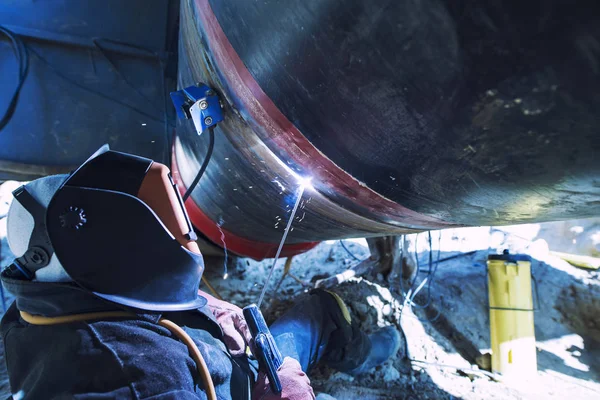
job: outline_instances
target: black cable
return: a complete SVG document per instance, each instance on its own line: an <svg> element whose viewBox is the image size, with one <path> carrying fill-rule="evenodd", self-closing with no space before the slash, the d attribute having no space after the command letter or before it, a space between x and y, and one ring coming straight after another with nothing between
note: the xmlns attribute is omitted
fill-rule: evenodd
<svg viewBox="0 0 600 400"><path fill-rule="evenodd" d="M427 299L426 303L421 305L415 302L413 295L412 302L415 307L423 309L429 307L432 298L431 293L431 287L435 278L436 273L440 262L441 248L441 231L439 238L439 245L436 263L433 267L432 258L432 253L433 255L432 246L431 233L429 230L429 272L427 286ZM431 322L435 321L439 316L438 314L434 319L429 321Z"/></svg>
<svg viewBox="0 0 600 400"><path fill-rule="evenodd" d="M418 232L415 236L415 240L414 245L415 249L414 249L416 264L415 276L414 277L409 288L409 292L410 292L412 296L412 293L415 288L416 281L419 273L420 271L420 266L418 254L418 234L419 236Z"/></svg>
<svg viewBox="0 0 600 400"><path fill-rule="evenodd" d="M56 75L75 86L83 90L91 93L127 108L156 122L165 123L165 120L159 118L140 109L133 106L122 101L90 88L70 78L64 74L56 68L48 61L36 51L29 46L25 46L28 50L30 52L44 64Z"/></svg>
<svg viewBox="0 0 600 400"><path fill-rule="evenodd" d="M403 253L405 242L405 235L401 235L399 240L400 252L400 274L399 279L400 293L402 296L403 302L404 300L403 276L404 270L404 266Z"/></svg>
<svg viewBox="0 0 600 400"><path fill-rule="evenodd" d="M403 304L405 303L406 299L404 289L403 279L404 265L403 254L405 243L405 235L401 235L400 253L401 267L399 283L400 285L400 293L402 298ZM401 317L402 313L404 307L403 306L400 313Z"/></svg>
<svg viewBox="0 0 600 400"><path fill-rule="evenodd" d="M431 297L430 294L431 294L430 290L431 274L433 266L432 265L432 250L431 231L428 231L429 247L429 268L428 266L429 273L427 285L428 291L428 301L423 305L419 304L415 301L416 294L413 293L420 269L419 259L417 245L417 241L415 238L415 256L417 264L417 268L413 282L411 286L411 297L410 299L411 305L421 309L427 308L430 304Z"/></svg>
<svg viewBox="0 0 600 400"><path fill-rule="evenodd" d="M29 54L30 52L37 58L56 75L73 85L83 90L91 93L122 106L150 119L154 121L163 123L171 126L166 115L164 119L157 118L157 117L129 104L98 91L90 88L68 77L55 67L35 50L26 44L15 34L6 28L0 27L0 32L7 36L11 41L19 62L19 83L7 110L0 123L0 130L6 125L14 113L20 92L28 73L29 67ZM127 44L106 39L97 38L94 43L98 49L102 48L97 43L98 40L104 40L146 51L154 55L160 60L158 53L152 51L135 45Z"/></svg>
<svg viewBox="0 0 600 400"><path fill-rule="evenodd" d="M139 46L119 41L102 38L92 38L92 42L95 47L110 65L119 78L139 96L145 100L151 106L156 109L156 106L150 98L143 93L130 81L127 78L121 71L119 67L112 59L109 53L109 49L106 49L101 43L102 41L140 50L156 58L160 63L162 68L162 63L159 56L155 51ZM161 73L163 72L161 67Z"/></svg>
<svg viewBox="0 0 600 400"><path fill-rule="evenodd" d="M431 274L433 267L433 259L432 246L432 242L431 231L428 231L428 237L429 249L428 256L429 262L429 266L428 270L429 274Z"/></svg>
<svg viewBox="0 0 600 400"><path fill-rule="evenodd" d="M111 59L110 55L111 49L103 47L102 42L134 49L151 56L157 60L161 73L161 91L163 99L163 121L166 144L164 160L168 160L168 165L172 165L172 147L173 135L169 133L169 122L168 118L169 96L166 90L165 73L166 75L166 64L159 53L149 48L113 39L100 37L92 38L92 43L112 67L115 72L121 79L125 83L136 93L150 104L154 106L152 100L146 96L136 87L126 77L120 70L117 64Z"/></svg>
<svg viewBox="0 0 600 400"><path fill-rule="evenodd" d="M439 259L440 260L435 262L438 264L440 264L445 262L451 260L462 257L468 256L477 253L477 250L473 250L468 252L455 254L450 256ZM425 272L429 273L429 271L422 271Z"/></svg>
<svg viewBox="0 0 600 400"><path fill-rule="evenodd" d="M165 139L167 143L165 160L171 160L172 135L169 132L169 127L173 126L169 121L168 113L167 109L168 105L168 95L166 95L165 74L165 65L160 54L150 49L125 42L104 38L93 38L92 42L97 49L111 65L119 77L138 94L142 97L150 104L152 104L151 100L140 92L121 72L118 67L112 60L109 55L109 49L102 46L101 42L106 42L122 46L133 48L156 58L159 63L161 74L161 86L163 97L163 119L158 118L124 102L87 87L72 79L65 75L55 67L37 52L25 44L19 36L4 27L0 26L0 32L9 38L19 64L19 81L6 111L0 122L0 131L8 124L14 115L22 87L28 75L29 69L29 53L30 51L55 74L64 80L81 89L89 92L134 111L150 119L164 124L165 135Z"/></svg>
<svg viewBox="0 0 600 400"><path fill-rule="evenodd" d="M341 240L339 241L344 250L353 258L358 261L362 261L362 260L352 253L346 246L343 240Z"/></svg>
<svg viewBox="0 0 600 400"><path fill-rule="evenodd" d="M433 253L432 246L431 232L429 230L429 273L427 285L427 292L428 290L427 299L427 303L421 308L425 308L430 305L432 296L431 295L431 288L437 272L439 266L441 253L441 232L439 232L438 245L438 252L436 261L434 266L432 261L432 257Z"/></svg>
<svg viewBox="0 0 600 400"><path fill-rule="evenodd" d="M192 183L188 188L183 197L183 201L184 203L191 194L199 182L205 171L211 158L213 152L214 146L214 126L209 129L209 139L210 137L209 146L206 155L202 164L197 174Z"/></svg>
<svg viewBox="0 0 600 400"><path fill-rule="evenodd" d="M490 307L489 304L490 301L489 296L489 287L488 283L489 275L489 266L486 264L485 289L486 301L488 305L488 309L504 310L511 311L515 311L538 312L541 308L541 304L539 298L538 283L534 273L533 267L530 264L530 272L532 284L531 285L533 290L532 295L532 309L526 309L506 307Z"/></svg>
<svg viewBox="0 0 600 400"><path fill-rule="evenodd" d="M437 259L433 268L432 249L431 233L429 230L429 243L430 247L429 252L429 271L430 271L427 284L428 295L426 304L422 305L419 304L414 301L415 297L412 293L415 288L418 275L420 270L420 266L418 254L418 233L415 237L415 249L416 271L414 279L413 279L409 290L406 294L410 293L411 297L408 300L407 307L415 307L421 309L427 309L431 304L431 284L437 271L437 267L440 263L441 247L441 231L439 238L439 246ZM417 317L418 320L422 322L430 322L432 323L438 320L441 315L440 311L436 309L436 314L433 318L424 319ZM404 293L403 278L404 277L400 276L400 291L404 304L407 299ZM400 259L403 260L404 236L402 236ZM399 318L401 319L404 307L401 308ZM408 346L406 343L406 352L408 352Z"/></svg>
<svg viewBox="0 0 600 400"><path fill-rule="evenodd" d="M14 115L21 91L27 77L29 69L29 56L27 47L17 35L11 31L5 28L0 26L0 32L6 36L11 42L12 47L19 65L18 66L18 81L17 86L12 96L6 111L5 112L0 121L0 131L8 124Z"/></svg>
<svg viewBox="0 0 600 400"><path fill-rule="evenodd" d="M426 309L431 305L432 295L431 290L432 284L440 262L441 248L441 232L440 235L440 243L435 264L433 262L433 255L432 246L431 231L428 231L429 253L429 273L427 278L428 280L426 284L427 295L427 299L424 304L420 304L415 301L416 294L412 294L415 289L418 276L420 272L420 266L418 254L418 233L415 238L415 248L416 270L414 278L410 286L409 292L412 296L409 300L411 307L415 307L419 309ZM438 315L432 319L428 320L419 320L429 322L433 322L439 318L439 310Z"/></svg>
<svg viewBox="0 0 600 400"><path fill-rule="evenodd" d="M163 159L168 161L167 165L172 166L172 162L174 135L174 130L169 131L168 114L168 109L171 104L169 100L170 98L166 89L166 81L165 76L167 72L167 64L160 60L161 72L161 85L163 100L163 116L164 122L163 122L165 138L167 145L165 151L166 153Z"/></svg>

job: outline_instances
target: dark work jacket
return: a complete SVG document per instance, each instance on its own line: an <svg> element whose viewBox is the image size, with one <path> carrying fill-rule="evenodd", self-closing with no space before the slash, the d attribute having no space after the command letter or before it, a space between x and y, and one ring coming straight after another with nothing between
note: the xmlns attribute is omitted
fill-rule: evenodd
<svg viewBox="0 0 600 400"><path fill-rule="evenodd" d="M30 325L21 319L19 311L50 317L83 313L119 310L117 306L102 300L72 284L43 283L9 279L2 276L4 287L17 297L1 321L1 328L11 390L15 399L115 399L206 399L206 394L194 360L189 356L188 348L166 329L156 324L161 315L143 314L138 317L89 321L47 326ZM207 363L219 399L249 399L256 374L256 365L244 357L231 358L222 340L222 332L210 310L203 308L197 310L167 313L161 316L183 327L194 340Z"/></svg>

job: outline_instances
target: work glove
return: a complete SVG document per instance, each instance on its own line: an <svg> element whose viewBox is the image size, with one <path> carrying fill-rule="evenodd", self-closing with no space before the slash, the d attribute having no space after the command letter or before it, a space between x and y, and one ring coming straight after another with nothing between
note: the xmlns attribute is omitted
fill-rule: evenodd
<svg viewBox="0 0 600 400"><path fill-rule="evenodd" d="M260 371L253 391L252 400L296 400L315 399L309 378L302 370L298 361L287 356L278 371L282 387L282 393L278 395L272 392L266 374ZM218 299L200 290L199 295L207 299L207 306L214 315L224 334L223 340L231 355L235 357L245 355L248 345L253 352L252 337L243 315L242 309L230 303Z"/></svg>
<svg viewBox="0 0 600 400"><path fill-rule="evenodd" d="M282 388L282 394L277 394L273 393L269 383L268 378L264 372L259 372L257 382L253 389L252 400L314 400L315 396L308 377L302 370L298 361L290 357L285 357L284 362L278 370L278 374Z"/></svg>
<svg viewBox="0 0 600 400"><path fill-rule="evenodd" d="M232 304L216 298L202 291L198 291L199 295L207 299L207 307L211 310L215 317L223 332L224 336L223 340L231 355L235 357L245 355L248 345L251 351L253 350L252 341L252 337L249 330L243 315L242 309Z"/></svg>

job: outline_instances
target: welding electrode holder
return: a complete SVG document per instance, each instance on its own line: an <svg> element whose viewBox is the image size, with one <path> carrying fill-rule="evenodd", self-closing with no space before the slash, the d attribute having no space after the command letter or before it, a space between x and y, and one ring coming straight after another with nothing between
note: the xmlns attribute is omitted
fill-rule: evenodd
<svg viewBox="0 0 600 400"><path fill-rule="evenodd" d="M243 308L243 314L248 326L254 342L255 352L255 356L258 360L260 369L267 373L272 391L277 394L281 393L282 389L281 383L276 372L283 363L283 358L279 350L259 308L256 304L252 304Z"/></svg>

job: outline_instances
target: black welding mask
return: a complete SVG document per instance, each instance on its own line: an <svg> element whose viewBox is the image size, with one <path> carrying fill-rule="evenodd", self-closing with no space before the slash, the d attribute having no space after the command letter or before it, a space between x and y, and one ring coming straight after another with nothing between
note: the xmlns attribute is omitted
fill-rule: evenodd
<svg viewBox="0 0 600 400"><path fill-rule="evenodd" d="M105 145L60 184L47 205L42 204L35 192L35 181L14 191L15 201L33 217L34 226L25 251L14 263L13 268L23 272L24 279L35 279L36 272L57 261L72 281L101 298L126 306L149 311L175 311L199 308L207 302L197 294L204 267L203 259L195 241L196 237L177 189L166 166L145 158L109 150ZM9 213L9 245L11 240L11 218Z"/></svg>

